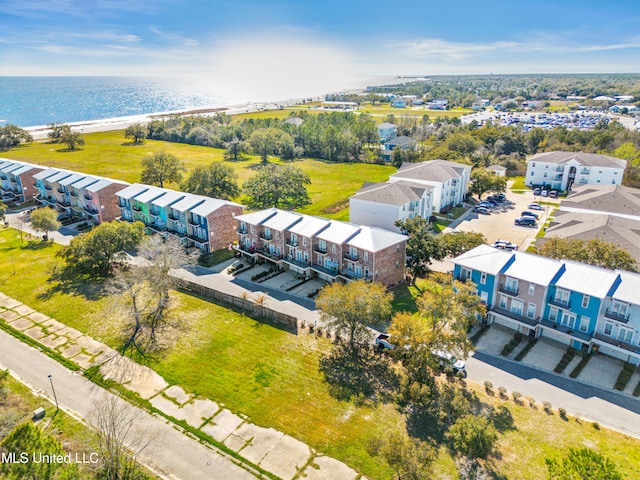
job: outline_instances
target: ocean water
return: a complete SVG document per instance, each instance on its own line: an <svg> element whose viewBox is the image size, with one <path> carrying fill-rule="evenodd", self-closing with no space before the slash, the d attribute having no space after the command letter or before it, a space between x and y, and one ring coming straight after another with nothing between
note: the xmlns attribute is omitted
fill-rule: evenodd
<svg viewBox="0 0 640 480"><path fill-rule="evenodd" d="M0 127L9 123L22 127L39 126L54 122L63 123L84 121L197 108L212 108L235 103L234 99L222 96L213 88L178 80L132 77L0 77Z"/></svg>

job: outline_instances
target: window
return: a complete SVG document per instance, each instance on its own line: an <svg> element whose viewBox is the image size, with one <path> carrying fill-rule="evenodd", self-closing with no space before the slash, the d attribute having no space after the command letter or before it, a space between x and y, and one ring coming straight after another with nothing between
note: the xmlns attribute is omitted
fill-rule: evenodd
<svg viewBox="0 0 640 480"><path fill-rule="evenodd" d="M605 324L604 330L604 334L610 336L612 333L613 328L613 324L612 323L607 321Z"/></svg>
<svg viewBox="0 0 640 480"><path fill-rule="evenodd" d="M319 240L318 249L320 251L325 252L327 251L326 246L326 241L324 240Z"/></svg>
<svg viewBox="0 0 640 480"><path fill-rule="evenodd" d="M614 300L612 308L612 312L617 316L621 317L625 317L627 313L627 310L628 306L626 303L622 303Z"/></svg>
<svg viewBox="0 0 640 480"><path fill-rule="evenodd" d="M369 253L366 251L363 252L363 257L364 261L368 261L368 259Z"/></svg>
<svg viewBox="0 0 640 480"><path fill-rule="evenodd" d="M486 283L486 273L482 272L480 276L480 284L485 285Z"/></svg>
<svg viewBox="0 0 640 480"><path fill-rule="evenodd" d="M306 237L302 237L302 242L303 246L305 246L306 248L307 241Z"/></svg>
<svg viewBox="0 0 640 480"><path fill-rule="evenodd" d="M507 277L507 278L505 282L505 289L511 292L517 292L518 288L518 280L513 278Z"/></svg>
<svg viewBox="0 0 640 480"><path fill-rule="evenodd" d="M561 325L568 327L572 329L574 328L575 324L576 316L573 314L564 311L561 320Z"/></svg>
<svg viewBox="0 0 640 480"><path fill-rule="evenodd" d="M589 299L590 299L589 295L585 295L587 294L583 295L582 304L582 308L588 308L589 304Z"/></svg>
<svg viewBox="0 0 640 480"><path fill-rule="evenodd" d="M484 291L480 292L480 297L482 302L486 304L488 303L488 292Z"/></svg>
<svg viewBox="0 0 640 480"><path fill-rule="evenodd" d="M506 309L506 305L507 301L506 300L506 296L502 295L500 295L499 300L499 307L502 309Z"/></svg>
<svg viewBox="0 0 640 480"><path fill-rule="evenodd" d="M523 312L524 302L523 302L519 300L512 300L511 305L511 312L517 315L523 315Z"/></svg>
<svg viewBox="0 0 640 480"><path fill-rule="evenodd" d="M621 327L618 333L618 340L620 340L627 343L631 343L633 335L633 330L625 327Z"/></svg>
<svg viewBox="0 0 640 480"><path fill-rule="evenodd" d="M558 309L553 307L551 307L549 313L549 321L555 322L557 319L558 313Z"/></svg>
<svg viewBox="0 0 640 480"><path fill-rule="evenodd" d="M547 173L545 172L543 176L545 177L543 178L547 178Z"/></svg>
<svg viewBox="0 0 640 480"><path fill-rule="evenodd" d="M471 270L470 270L466 268L462 268L461 271L461 279L466 281L467 280L471 278Z"/></svg>
<svg viewBox="0 0 640 480"><path fill-rule="evenodd" d="M531 283L530 282L528 289L528 294L529 296L533 296L535 293L535 284Z"/></svg>
<svg viewBox="0 0 640 480"><path fill-rule="evenodd" d="M332 244L332 253L336 253L337 249L335 244Z"/></svg>
<svg viewBox="0 0 640 480"><path fill-rule="evenodd" d="M534 161L531 165L532 168L535 168L535 163Z"/></svg>
<svg viewBox="0 0 640 480"><path fill-rule="evenodd" d="M532 319L535 317L536 305L537 304L529 303L528 303L526 315L528 318Z"/></svg>
<svg viewBox="0 0 640 480"><path fill-rule="evenodd" d="M580 331L586 333L588 330L589 325L590 321L590 318L582 315L580 323L579 328Z"/></svg>
<svg viewBox="0 0 640 480"><path fill-rule="evenodd" d="M557 289L555 295L555 300L560 303L568 305L570 292L565 290L559 289Z"/></svg>

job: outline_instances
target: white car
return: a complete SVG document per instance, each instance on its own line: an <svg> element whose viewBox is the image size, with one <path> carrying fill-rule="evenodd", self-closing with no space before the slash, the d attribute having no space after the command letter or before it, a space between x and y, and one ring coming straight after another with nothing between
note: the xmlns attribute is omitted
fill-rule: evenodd
<svg viewBox="0 0 640 480"><path fill-rule="evenodd" d="M441 351L433 351L433 353L437 358L439 363L442 368L446 368L448 367L452 368L455 373L462 372L463 375L466 376L466 365L464 361L458 359L449 352Z"/></svg>
<svg viewBox="0 0 640 480"><path fill-rule="evenodd" d="M544 207L541 205L537 203L530 203L528 206L529 209L536 210L544 210Z"/></svg>
<svg viewBox="0 0 640 480"><path fill-rule="evenodd" d="M498 248L506 250L517 250L518 246L515 244L507 240L501 240L499 239L494 242L493 246L494 248Z"/></svg>

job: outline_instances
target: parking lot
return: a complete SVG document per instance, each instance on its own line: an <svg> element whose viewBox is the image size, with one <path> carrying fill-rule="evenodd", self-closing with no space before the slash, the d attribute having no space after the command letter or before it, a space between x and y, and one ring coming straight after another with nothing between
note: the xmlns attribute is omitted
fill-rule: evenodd
<svg viewBox="0 0 640 480"><path fill-rule="evenodd" d="M497 239L507 240L517 245L520 250L524 250L534 241L539 229L543 227L549 213L549 207L539 211L529 209L528 205L535 201L531 190L523 193L514 193L507 191L507 200L513 203L513 208L493 210L490 215L479 214L472 211L467 212L460 223L455 227L455 231L470 231L482 233L486 237L489 244L493 244ZM514 224L516 218L520 217L521 213L528 210L532 211L540 216L537 222L538 228L519 226ZM535 200L540 199L536 196Z"/></svg>

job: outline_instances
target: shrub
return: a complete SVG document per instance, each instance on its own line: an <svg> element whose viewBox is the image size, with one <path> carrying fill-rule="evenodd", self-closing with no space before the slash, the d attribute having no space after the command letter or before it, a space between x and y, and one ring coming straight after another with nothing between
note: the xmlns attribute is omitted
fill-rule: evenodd
<svg viewBox="0 0 640 480"><path fill-rule="evenodd" d="M529 406L535 409L536 407L536 402L534 398L532 397L528 397Z"/></svg>
<svg viewBox="0 0 640 480"><path fill-rule="evenodd" d="M533 347L534 347L538 340L539 339L535 338L530 340L524 348L516 355L515 360L518 361L522 360Z"/></svg>
<svg viewBox="0 0 640 480"><path fill-rule="evenodd" d="M519 392L512 392L512 396L515 403L520 404L521 402L522 394Z"/></svg>
<svg viewBox="0 0 640 480"><path fill-rule="evenodd" d="M485 381L484 384L486 393L492 395L493 393L493 386L492 382L488 381Z"/></svg>
<svg viewBox="0 0 640 480"><path fill-rule="evenodd" d="M635 368L635 367L633 364L625 362L623 366L623 369L628 371L632 373L634 372Z"/></svg>
<svg viewBox="0 0 640 480"><path fill-rule="evenodd" d="M592 357L592 355L585 355L580 361L576 367L574 368L570 374L571 379L572 378L577 378L581 372L587 364Z"/></svg>
<svg viewBox="0 0 640 480"><path fill-rule="evenodd" d="M566 411L565 409L560 407L559 409L558 407L558 412L561 418L566 418Z"/></svg>
<svg viewBox="0 0 640 480"><path fill-rule="evenodd" d="M633 374L633 373L623 367L618 377L614 386L615 389L621 391L625 388L631 378Z"/></svg>
<svg viewBox="0 0 640 480"><path fill-rule="evenodd" d="M505 398L506 396L507 391L506 388L501 386L501 387L498 388L499 393L501 398Z"/></svg>
<svg viewBox="0 0 640 480"><path fill-rule="evenodd" d="M550 402L546 401L544 401L543 404L544 411L548 414L550 414L552 411L552 406Z"/></svg>
<svg viewBox="0 0 640 480"><path fill-rule="evenodd" d="M633 395L637 397L640 396L640 381L639 381L632 393Z"/></svg>

